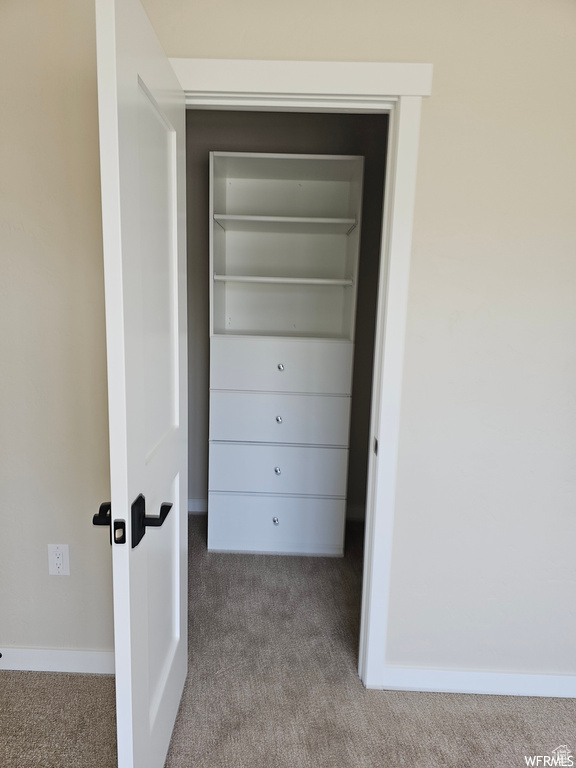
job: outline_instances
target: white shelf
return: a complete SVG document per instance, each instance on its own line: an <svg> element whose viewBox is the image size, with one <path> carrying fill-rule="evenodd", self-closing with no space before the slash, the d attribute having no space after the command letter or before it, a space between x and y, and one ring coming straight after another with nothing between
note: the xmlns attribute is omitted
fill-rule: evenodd
<svg viewBox="0 0 576 768"><path fill-rule="evenodd" d="M301 331L289 331L283 330L279 331L275 331L268 329L264 330L242 329L224 329L215 330L213 335L216 337L220 336L235 337L239 339L256 337L263 338L269 338L277 340L288 339L299 339L309 341L336 342L352 342L347 336L341 333L321 333Z"/></svg>
<svg viewBox="0 0 576 768"><path fill-rule="evenodd" d="M224 214L214 214L214 221L225 230L232 231L290 232L328 234L340 234L349 235L357 225L357 220L353 218L301 217L240 215Z"/></svg>
<svg viewBox="0 0 576 768"><path fill-rule="evenodd" d="M220 282L254 283L267 284L302 285L329 286L353 286L355 282L351 279L334 279L312 278L274 277L263 276L225 275L214 274L213 279Z"/></svg>
<svg viewBox="0 0 576 768"><path fill-rule="evenodd" d="M300 182L353 182L358 176L358 166L359 156L337 155L288 154L237 152L212 152L214 162L218 169L218 175L230 179L268 180L281 181L294 180Z"/></svg>

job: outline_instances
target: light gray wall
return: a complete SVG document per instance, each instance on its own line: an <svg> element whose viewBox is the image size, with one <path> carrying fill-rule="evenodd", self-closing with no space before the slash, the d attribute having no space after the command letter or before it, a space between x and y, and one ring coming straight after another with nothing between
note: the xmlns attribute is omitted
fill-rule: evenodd
<svg viewBox="0 0 576 768"><path fill-rule="evenodd" d="M25 3L3 2L0 7L0 330L0 651L10 647L111 650L112 646L111 560L107 532L90 524L100 502L109 499L106 372L96 86L94 10L92 0L31 0ZM68 543L70 548L70 577L48 576L47 544Z"/></svg>
<svg viewBox="0 0 576 768"><path fill-rule="evenodd" d="M423 105L408 313L389 618L389 662L403 665L458 669L575 673L576 613L572 610L576 573L573 545L576 538L576 357L576 77L576 4L571 0L359 0L353 3L330 0L293 0L283 3L143 0L169 56L221 58L425 62L434 64L433 94Z"/></svg>
<svg viewBox="0 0 576 768"><path fill-rule="evenodd" d="M190 457L189 494L191 499L207 499L208 392L208 257L208 151L247 151L361 155L365 157L361 244L352 403L348 492L349 511L357 517L363 518L365 500L373 350L387 134L387 117L382 115L348 115L204 111L187 111L187 194L189 302Z"/></svg>
<svg viewBox="0 0 576 768"><path fill-rule="evenodd" d="M298 0L286 3L143 0L169 56L433 62L433 97L424 103L418 173L398 475L397 520L393 549L389 661L400 664L472 669L575 673L576 618L572 606L575 583L576 465L576 186L576 6L572 0L436 0L360 0L356 3ZM0 4L0 160L0 308L2 325L0 491L2 522L0 570L1 643L62 648L111 648L110 550L105 531L92 529L90 518L99 501L108 496L104 338L94 46L93 0L7 0ZM46 544L69 541L71 548L72 579L55 582L47 578Z"/></svg>

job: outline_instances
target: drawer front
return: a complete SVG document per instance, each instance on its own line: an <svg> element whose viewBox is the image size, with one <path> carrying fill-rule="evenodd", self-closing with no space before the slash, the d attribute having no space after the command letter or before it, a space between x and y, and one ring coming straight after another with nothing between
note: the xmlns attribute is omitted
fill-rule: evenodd
<svg viewBox="0 0 576 768"><path fill-rule="evenodd" d="M351 395L353 347L352 342L294 340L279 338L229 338L217 336L211 338L210 389L315 393Z"/></svg>
<svg viewBox="0 0 576 768"><path fill-rule="evenodd" d="M343 551L345 516L345 500L305 498L257 495L243 495L210 493L209 498L208 531L208 549L224 551L297 554L341 555Z"/></svg>
<svg viewBox="0 0 576 768"><path fill-rule="evenodd" d="M210 440L328 445L347 447L349 430L350 398L338 396L294 395L278 393L261 393L212 391L210 397Z"/></svg>
<svg viewBox="0 0 576 768"><path fill-rule="evenodd" d="M322 448L299 446L269 445L226 443L210 443L209 454L209 491L316 495L344 497L346 492L348 450L339 448Z"/></svg>

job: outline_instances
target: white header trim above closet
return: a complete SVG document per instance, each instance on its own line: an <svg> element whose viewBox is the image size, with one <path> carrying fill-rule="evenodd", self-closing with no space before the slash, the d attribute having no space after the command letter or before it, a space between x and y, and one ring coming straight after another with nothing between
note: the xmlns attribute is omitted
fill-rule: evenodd
<svg viewBox="0 0 576 768"><path fill-rule="evenodd" d="M313 111L372 112L388 112L395 97L410 96L427 96L431 95L432 65L415 63L327 62L228 60L172 58L171 63L186 94L187 105L199 108L218 108L235 109L263 107L270 109L304 111L311 110L310 98L314 100ZM258 104L253 101L256 95Z"/></svg>

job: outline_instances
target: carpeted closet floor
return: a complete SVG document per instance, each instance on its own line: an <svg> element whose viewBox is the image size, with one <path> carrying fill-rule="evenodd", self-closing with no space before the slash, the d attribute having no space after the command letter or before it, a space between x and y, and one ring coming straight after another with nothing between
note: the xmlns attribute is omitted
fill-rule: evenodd
<svg viewBox="0 0 576 768"><path fill-rule="evenodd" d="M344 559L228 555L206 553L205 518L190 518L190 654L189 675L166 764L167 768L376 768L425 766L431 768L501 768L527 765L524 756L548 755L561 744L576 748L576 702L572 700L366 691L356 674L362 563L361 538L354 530L347 536L347 553ZM109 677L32 673L0 672L0 768L111 768L115 767L114 680Z"/></svg>

